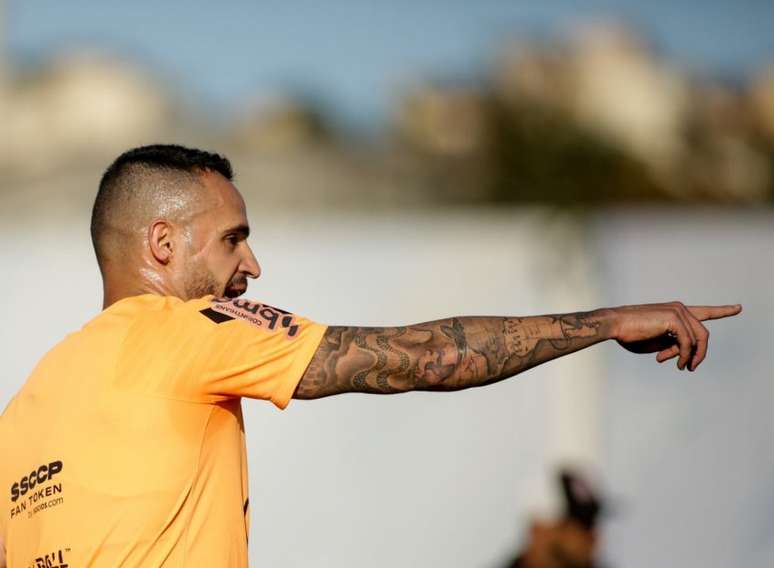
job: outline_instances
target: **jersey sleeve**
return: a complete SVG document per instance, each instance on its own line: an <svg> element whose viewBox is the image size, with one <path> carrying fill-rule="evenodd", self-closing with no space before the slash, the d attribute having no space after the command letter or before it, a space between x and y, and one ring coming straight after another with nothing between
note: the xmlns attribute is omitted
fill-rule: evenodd
<svg viewBox="0 0 774 568"><path fill-rule="evenodd" d="M137 324L138 328L125 343L123 360L124 380L135 386L145 383L144 391L187 400L212 403L238 397L269 400L282 410L286 407L321 341L327 327L286 311L255 301L243 299L220 299L207 297L202 299L186 302Z"/></svg>
<svg viewBox="0 0 774 568"><path fill-rule="evenodd" d="M200 387L205 395L245 397L270 400L281 409L286 407L321 341L326 327L304 318L259 302L241 299L212 299L207 307L197 311L209 327L209 340L206 344L208 358L200 372Z"/></svg>

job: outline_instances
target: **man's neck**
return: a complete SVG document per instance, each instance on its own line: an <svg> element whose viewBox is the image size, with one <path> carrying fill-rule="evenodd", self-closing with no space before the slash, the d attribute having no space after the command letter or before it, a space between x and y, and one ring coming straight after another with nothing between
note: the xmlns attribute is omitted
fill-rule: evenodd
<svg viewBox="0 0 774 568"><path fill-rule="evenodd" d="M104 280L103 285L103 310L115 303L125 298L147 294L153 294L161 296L180 296L170 286L166 286L151 282L127 283L129 282L113 283Z"/></svg>

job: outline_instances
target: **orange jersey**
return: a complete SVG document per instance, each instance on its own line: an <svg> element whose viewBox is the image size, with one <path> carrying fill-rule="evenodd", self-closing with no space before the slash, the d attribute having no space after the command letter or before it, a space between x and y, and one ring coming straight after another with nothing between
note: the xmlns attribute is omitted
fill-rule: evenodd
<svg viewBox="0 0 774 568"><path fill-rule="evenodd" d="M42 360L0 417L0 535L4 537L9 568L115 566L247 566L248 484L241 397L269 400L281 409L286 406L324 334L326 327L255 301L206 298L189 301L149 294L120 300L53 348Z"/></svg>

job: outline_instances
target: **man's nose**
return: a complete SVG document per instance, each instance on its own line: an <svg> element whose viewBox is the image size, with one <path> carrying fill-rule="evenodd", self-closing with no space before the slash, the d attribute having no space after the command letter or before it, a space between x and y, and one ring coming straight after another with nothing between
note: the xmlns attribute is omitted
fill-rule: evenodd
<svg viewBox="0 0 774 568"><path fill-rule="evenodd" d="M261 271L260 266L252 251L248 245L247 250L247 255L243 259L242 263L240 267L240 271L246 274L248 277L256 279L260 277Z"/></svg>

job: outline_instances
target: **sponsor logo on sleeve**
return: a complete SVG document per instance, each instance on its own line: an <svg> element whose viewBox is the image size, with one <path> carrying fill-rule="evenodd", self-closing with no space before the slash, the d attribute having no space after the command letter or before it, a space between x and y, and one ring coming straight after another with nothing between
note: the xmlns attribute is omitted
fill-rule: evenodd
<svg viewBox="0 0 774 568"><path fill-rule="evenodd" d="M240 319L264 330L274 333L283 333L289 340L297 337L299 330L299 325L295 317L292 313L261 303L245 299L216 298L210 301L210 307L199 311L206 317L218 324L236 319Z"/></svg>

